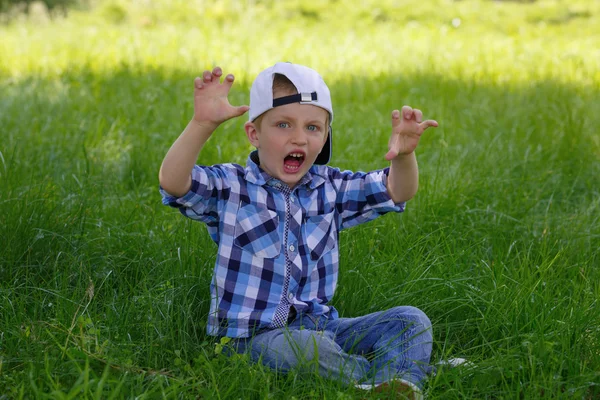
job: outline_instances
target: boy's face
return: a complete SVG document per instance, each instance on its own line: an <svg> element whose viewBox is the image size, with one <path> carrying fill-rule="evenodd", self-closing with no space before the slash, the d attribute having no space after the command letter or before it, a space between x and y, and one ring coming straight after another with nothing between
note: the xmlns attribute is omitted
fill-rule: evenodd
<svg viewBox="0 0 600 400"><path fill-rule="evenodd" d="M245 128L248 137L253 146L257 148L260 161L261 168L271 176L285 183L292 189L313 164L325 143L328 133L328 111L314 105L294 103L270 109L257 120L246 123ZM290 93L276 93L275 98L289 95Z"/></svg>

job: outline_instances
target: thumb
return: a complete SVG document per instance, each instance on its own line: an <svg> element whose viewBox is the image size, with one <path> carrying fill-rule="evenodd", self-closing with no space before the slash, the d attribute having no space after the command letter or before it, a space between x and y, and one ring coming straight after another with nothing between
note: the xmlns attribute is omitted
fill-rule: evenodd
<svg viewBox="0 0 600 400"><path fill-rule="evenodd" d="M431 127L438 127L439 125L437 121L433 120L427 120L423 122L420 125L423 130L425 130Z"/></svg>
<svg viewBox="0 0 600 400"><path fill-rule="evenodd" d="M234 107L234 116L236 117L240 116L244 114L249 110L249 106L245 105L241 105L243 106Z"/></svg>
<svg viewBox="0 0 600 400"><path fill-rule="evenodd" d="M398 155L398 136L393 134L389 141L388 146L389 151L386 153L385 158L388 161L390 161Z"/></svg>
<svg viewBox="0 0 600 400"><path fill-rule="evenodd" d="M398 154L399 153L395 150L390 150L386 153L385 158L385 160L390 161L395 158Z"/></svg>

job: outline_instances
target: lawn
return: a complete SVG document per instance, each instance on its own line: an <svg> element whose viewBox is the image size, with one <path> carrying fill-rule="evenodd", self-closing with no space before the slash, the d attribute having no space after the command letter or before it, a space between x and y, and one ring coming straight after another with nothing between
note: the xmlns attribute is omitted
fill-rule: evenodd
<svg viewBox="0 0 600 400"><path fill-rule="evenodd" d="M387 216L340 234L340 281L333 303L343 317L356 316L398 305L414 305L425 311L432 321L435 339L433 361L454 357L468 358L475 367L443 371L425 383L428 399L513 398L600 398L600 3L592 0L519 2L430 0L298 1L252 0L127 2L114 0L74 8L66 18L39 11L0 24L0 398L312 398L343 399L364 398L365 394L299 371L282 376L243 358L221 355L222 344L206 335L210 280L216 249L203 226L160 204L157 172L165 153L192 116L193 77L217 64L237 76L230 102L247 105L250 82L259 71L279 60L308 64L321 73L332 91L335 116L332 166L355 171L385 168L391 111L409 103L440 123L439 129L427 131L417 151L420 169L420 189L403 214ZM201 154L201 163L244 162L251 148L243 132L244 116L220 126Z"/></svg>

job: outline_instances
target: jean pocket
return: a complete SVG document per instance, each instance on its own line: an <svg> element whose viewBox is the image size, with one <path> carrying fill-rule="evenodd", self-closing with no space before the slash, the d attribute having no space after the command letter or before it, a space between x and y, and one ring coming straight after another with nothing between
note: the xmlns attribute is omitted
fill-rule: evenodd
<svg viewBox="0 0 600 400"><path fill-rule="evenodd" d="M336 239L335 237L336 231L333 226L334 220L334 213L329 213L327 214L322 214L305 217L303 227L304 240L309 250L311 258L314 262L335 247Z"/></svg>
<svg viewBox="0 0 600 400"><path fill-rule="evenodd" d="M265 258L275 258L280 254L281 246L281 242L278 230L279 219L277 213L272 210L252 204L247 204L240 207L237 214L234 235L234 245L258 257Z"/></svg>

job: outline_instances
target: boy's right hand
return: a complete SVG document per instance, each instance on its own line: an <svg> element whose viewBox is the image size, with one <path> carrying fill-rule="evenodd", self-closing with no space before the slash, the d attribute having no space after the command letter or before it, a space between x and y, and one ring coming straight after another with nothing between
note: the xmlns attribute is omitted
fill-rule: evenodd
<svg viewBox="0 0 600 400"><path fill-rule="evenodd" d="M202 125L215 129L223 122L229 119L240 116L248 111L249 107L245 105L239 106L232 106L229 102L228 95L234 80L234 76L229 73L221 84L220 80L223 73L221 68L217 66L211 71L204 71L202 77L195 78L194 83L194 121Z"/></svg>

